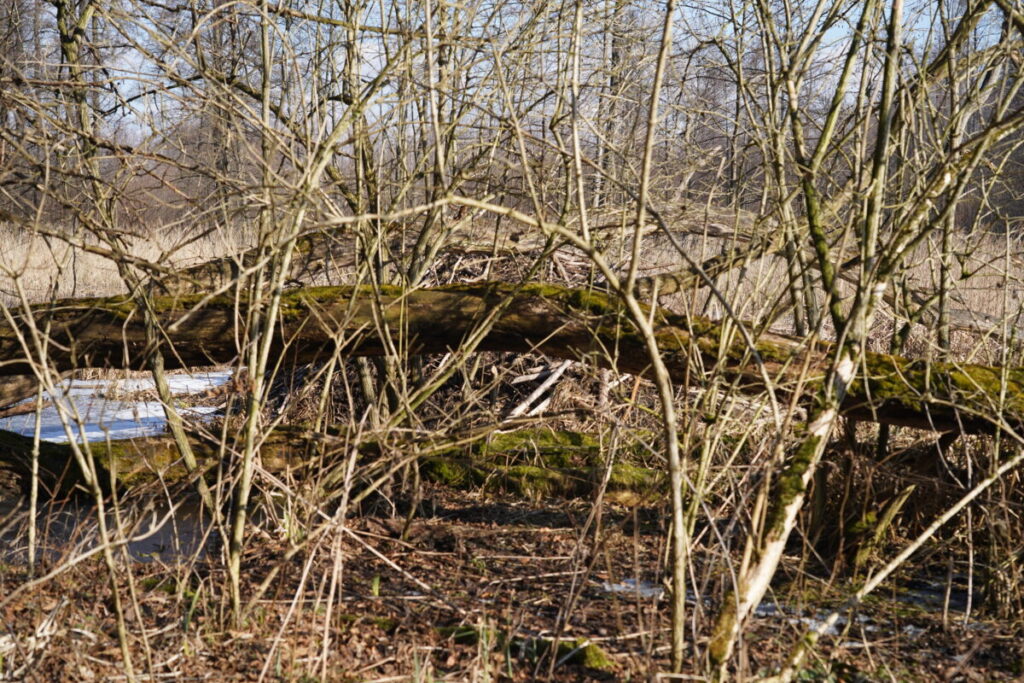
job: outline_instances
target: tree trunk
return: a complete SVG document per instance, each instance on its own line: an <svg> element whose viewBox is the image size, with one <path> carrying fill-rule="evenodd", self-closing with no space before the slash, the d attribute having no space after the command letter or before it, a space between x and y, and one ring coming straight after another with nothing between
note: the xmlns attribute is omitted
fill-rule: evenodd
<svg viewBox="0 0 1024 683"><path fill-rule="evenodd" d="M452 487L512 492L530 498L553 497L567 498L590 497L604 483L605 466L597 438L577 432L536 429L522 429L497 435L488 431L440 441L404 442L398 446L418 461L424 478ZM170 486L187 481L192 474L185 465L172 436L166 435L88 444L104 484L114 479L123 487L136 487L159 482ZM331 487L337 471L333 466L348 453L351 444L344 436L319 434L297 427L279 427L268 433L259 448L261 469L273 473L289 471L296 475L313 467L313 476L320 476L325 486ZM616 462L605 487L605 500L625 505L651 504L667 492L667 477L660 471ZM39 482L50 497L58 497L85 487L69 445L41 441L39 456ZM0 468L6 469L27 485L30 479L33 439L0 429ZM226 449L199 434L191 433L188 440L197 460L199 472L216 472L221 453L235 453L233 442ZM357 445L363 458L371 462L383 452L380 444L370 441ZM390 458L379 468L360 468L360 475L367 483L385 475Z"/></svg>
<svg viewBox="0 0 1024 683"><path fill-rule="evenodd" d="M613 295L539 284L481 283L409 290L390 287L311 287L289 291L283 298L273 351L287 363L307 363L325 360L335 352L350 356L380 356L401 337L408 354L444 353L456 349L500 302L507 302L477 350L536 352L568 359L584 358L640 376L649 370L643 340L629 323ZM857 419L950 432L981 433L1024 426L1024 369L1007 369L1005 399L1000 400L1003 371L994 367L931 362L869 352L842 402L841 413ZM778 334L760 333L753 350L734 332L722 343L723 329L736 329L697 316L684 317L657 310L655 317L658 342L673 380L681 386L693 381L695 368L716 366L744 392L762 393L766 376L778 397L815 395L834 349L826 342L805 342ZM32 375L32 365L20 343L30 325L49 330L48 366L61 372L85 367L144 369L147 355L144 318L133 302L120 298L64 300L12 315L18 331L6 322L0 324L0 378ZM155 297L155 316L172 348L164 348L167 369L230 363L239 358L244 301L223 295L203 302L200 295Z"/></svg>

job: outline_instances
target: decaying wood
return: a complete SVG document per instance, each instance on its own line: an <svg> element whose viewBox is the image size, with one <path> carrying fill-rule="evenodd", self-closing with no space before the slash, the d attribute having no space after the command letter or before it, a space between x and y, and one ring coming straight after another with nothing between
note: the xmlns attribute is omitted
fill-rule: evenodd
<svg viewBox="0 0 1024 683"><path fill-rule="evenodd" d="M598 292L536 284L481 283L411 290L346 286L303 288L285 294L274 344L283 362L308 363L324 360L336 353L352 356L384 355L399 338L408 354L444 353L459 348L489 315L496 315L477 350L537 352L560 358L586 359L640 376L649 370L645 346L614 297ZM944 431L975 433L1024 427L1024 370L940 363L869 353L843 404L844 414L858 419ZM658 345L676 383L697 383L705 368L717 367L744 392L764 392L766 376L776 396L815 395L833 349L825 342L805 342L777 334L759 333L754 349L748 347L732 325L657 311L654 316ZM146 337L141 315L133 303L122 298L57 301L14 316L14 323L22 333L32 324L42 329L49 325L48 364L59 372L88 367L144 369ZM154 305L169 348L164 349L167 368L228 364L238 358L245 301L225 295L204 300L200 295L156 297ZM7 323L0 325L0 377L31 374L31 362L25 355L16 330Z"/></svg>
<svg viewBox="0 0 1024 683"><path fill-rule="evenodd" d="M33 373L21 375L7 375L0 382L0 416L11 413L7 412L12 405L30 397L36 394L38 386L38 380Z"/></svg>
<svg viewBox="0 0 1024 683"><path fill-rule="evenodd" d="M174 485L190 477L174 441L168 434L141 438L88 443L88 451L96 464L102 484L106 486L114 479L127 487L159 481ZM43 490L52 496L79 489L85 490L72 447L67 444L41 441L38 462L39 480ZM267 471L278 472L307 465L314 442L301 430L285 428L270 434L261 449L262 465ZM30 475L33 439L0 429L0 466L27 482ZM222 450L221 445L194 432L188 438L203 471L214 467L224 454L231 455L231 444Z"/></svg>
<svg viewBox="0 0 1024 683"><path fill-rule="evenodd" d="M606 476L602 452L595 438L576 432L522 429L495 435L486 430L460 438L403 442L400 449L418 459L421 477L456 488L508 492L531 498L552 497L565 498L592 497L603 484L606 500L633 506L663 496L667 482L663 472L617 462ZM90 443L88 448L105 485L115 479L123 487L136 487L160 482L167 485L181 484L192 476L184 465L172 436L163 435L132 439ZM269 432L260 444L261 469L276 475L286 471L300 476L312 466L326 486L336 482L333 465L344 459L352 446L340 433L324 434L293 427L280 427ZM57 497L84 488L71 445L40 442L38 468L40 485L49 496ZM27 484L30 480L33 439L0 429L0 466ZM226 448L201 434L189 433L189 440L201 472L213 473L224 459L230 464L234 450L230 438ZM356 444L364 462L376 461L382 450L380 444L370 441ZM371 482L388 468L360 467L361 479Z"/></svg>

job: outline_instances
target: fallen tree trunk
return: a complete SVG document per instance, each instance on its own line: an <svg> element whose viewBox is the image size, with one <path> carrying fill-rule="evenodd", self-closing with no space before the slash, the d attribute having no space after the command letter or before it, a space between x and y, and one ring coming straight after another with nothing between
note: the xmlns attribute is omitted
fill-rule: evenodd
<svg viewBox="0 0 1024 683"><path fill-rule="evenodd" d="M649 365L643 341L613 296L592 291L537 284L480 283L404 291L394 287L312 287L289 291L284 297L274 342L276 353L287 363L321 362L335 353L351 356L383 355L397 344L409 354L445 353L459 348L490 314L498 313L476 350L535 352L568 359L588 358L631 374L645 375ZM869 352L842 406L845 415L858 419L950 432L983 433L1024 426L1024 370L931 362ZM684 317L656 310L654 317L657 341L669 371L677 383L698 382L703 368L716 367L742 391L757 393L765 390L765 376L777 396L814 396L829 364L832 345L761 332L752 350L728 326L698 317ZM54 302L13 316L16 329L6 322L0 325L0 377L29 375L32 367L19 342L30 326L50 330L47 363L58 372L88 367L144 369L147 352L143 317L133 302L119 297ZM167 368L232 363L240 354L237 340L246 338L239 328L246 302L225 295L205 301L199 295L154 298L155 313L170 348L163 349Z"/></svg>
<svg viewBox="0 0 1024 683"><path fill-rule="evenodd" d="M0 417L4 416L8 407L36 394L38 389L38 381L35 375L31 374L13 375L3 377L0 381Z"/></svg>
<svg viewBox="0 0 1024 683"><path fill-rule="evenodd" d="M602 484L605 475L604 456L595 437L576 432L535 429L523 429L500 434L483 431L457 439L401 443L402 452L411 452L419 464L422 477L455 488L515 493L528 498L568 498L591 497ZM183 463L173 438L168 435L88 444L103 484L116 480L123 487L137 487L158 482L168 485L180 484L192 476ZM332 464L344 459L350 447L342 436L317 434L301 428L280 427L267 434L260 445L260 468L275 475L287 471L298 474L316 464L316 472L328 486L335 484ZM663 472L616 462L607 478L605 500L635 506L663 496L667 482ZM71 445L40 441L38 476L43 490L53 498L78 490L85 490ZM33 439L0 429L0 468L8 470L27 485L31 478ZM215 472L224 455L234 452L230 442L226 448L194 432L188 437L200 471ZM358 445L362 459L376 462L383 451L380 444L370 441ZM359 477L372 481L388 468L361 468Z"/></svg>

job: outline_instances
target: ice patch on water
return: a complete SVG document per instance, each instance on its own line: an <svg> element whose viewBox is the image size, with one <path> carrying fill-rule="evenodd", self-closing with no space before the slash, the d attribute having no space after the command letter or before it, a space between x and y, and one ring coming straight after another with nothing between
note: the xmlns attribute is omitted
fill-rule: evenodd
<svg viewBox="0 0 1024 683"><path fill-rule="evenodd" d="M626 594L632 596L638 595L642 598L648 598L662 599L665 594L664 588L658 585L644 581L638 582L636 579L630 578L618 583L603 582L602 588L605 592L621 594Z"/></svg>
<svg viewBox="0 0 1024 683"><path fill-rule="evenodd" d="M783 613L781 609L774 603L763 602L755 608L754 615L758 617L766 617L777 616Z"/></svg>
<svg viewBox="0 0 1024 683"><path fill-rule="evenodd" d="M48 401L40 412L40 439L61 444L68 441L68 434L64 426L64 418L71 424L71 436L76 440L99 441L135 438L157 435L165 431L166 421L162 404L157 401L126 401L109 398L105 396L154 390L152 378L134 378L117 380L67 380L60 385L61 394L55 401L48 395L44 398ZM231 370L205 373L170 375L167 380L173 395L201 394L224 384L231 378ZM26 436L34 435L36 415L32 412L0 419L0 428ZM212 407L179 408L180 414L186 418L201 419L217 410Z"/></svg>
<svg viewBox="0 0 1024 683"><path fill-rule="evenodd" d="M816 631L823 626L825 622L825 618L820 618L801 616L787 619L788 623L801 626L810 631ZM823 635L832 636L838 635L841 627L845 626L845 620L841 617L836 623L826 628L822 633ZM822 617L828 617L823 614Z"/></svg>
<svg viewBox="0 0 1024 683"><path fill-rule="evenodd" d="M926 629L913 625L907 625L902 628L902 633L911 639L915 639L919 637L925 633Z"/></svg>

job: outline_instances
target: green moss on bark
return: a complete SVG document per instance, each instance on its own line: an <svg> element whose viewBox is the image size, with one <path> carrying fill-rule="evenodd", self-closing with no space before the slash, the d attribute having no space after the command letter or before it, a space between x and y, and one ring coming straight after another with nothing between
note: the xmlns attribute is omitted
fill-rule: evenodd
<svg viewBox="0 0 1024 683"><path fill-rule="evenodd" d="M787 460L783 469L774 483L765 529L768 535L783 529L783 522L788 508L806 492L806 476L813 463L821 441L821 437L808 434L802 439L800 444Z"/></svg>
<svg viewBox="0 0 1024 683"><path fill-rule="evenodd" d="M531 499L554 497L565 498L588 497L596 494L605 472L602 467L553 467L520 464L504 465L492 459L477 460L444 456L426 458L421 463L421 474L431 481L459 489L478 488L494 493L509 492ZM663 494L666 480L662 472L617 463L612 470L607 489L606 498L611 501L629 505L641 504Z"/></svg>

